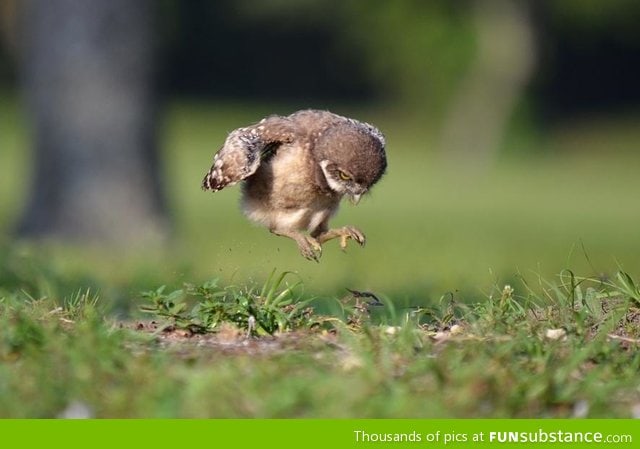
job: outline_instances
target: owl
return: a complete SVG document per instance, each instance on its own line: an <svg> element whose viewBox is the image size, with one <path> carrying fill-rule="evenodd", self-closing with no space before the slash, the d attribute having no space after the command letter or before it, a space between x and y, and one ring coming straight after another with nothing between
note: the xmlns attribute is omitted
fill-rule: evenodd
<svg viewBox="0 0 640 449"><path fill-rule="evenodd" d="M269 116L255 124L232 131L219 151L215 154L212 166L204 178L201 188L215 192L242 181L242 209L250 220L266 227L274 234L293 239L303 257L319 262L324 242L338 238L343 251L349 238L363 247L366 236L358 229L352 226L329 229L329 220L337 211L341 200L345 195L354 205L378 182L387 169L384 135L372 125L326 111L314 110L302 110L287 116Z"/></svg>

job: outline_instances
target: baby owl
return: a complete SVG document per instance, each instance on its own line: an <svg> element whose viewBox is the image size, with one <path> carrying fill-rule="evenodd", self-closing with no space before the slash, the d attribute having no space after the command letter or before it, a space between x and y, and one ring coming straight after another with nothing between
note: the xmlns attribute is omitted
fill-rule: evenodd
<svg viewBox="0 0 640 449"><path fill-rule="evenodd" d="M365 235L352 225L329 230L328 221L337 210L341 199L345 195L355 204L382 176L386 170L385 140L381 132L372 125L325 111L303 109L288 116L269 116L250 126L236 129L229 134L222 148L215 154L212 166L203 180L202 188L214 192L243 181L242 208L249 219L267 227L272 233L295 240L302 255L307 259L319 261L323 243L339 237L341 249L345 249L349 238L361 245L365 244Z"/></svg>

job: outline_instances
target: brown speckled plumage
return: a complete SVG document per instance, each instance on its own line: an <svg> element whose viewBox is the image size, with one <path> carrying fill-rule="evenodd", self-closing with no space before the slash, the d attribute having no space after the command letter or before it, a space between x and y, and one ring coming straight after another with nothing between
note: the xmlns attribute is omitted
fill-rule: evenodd
<svg viewBox="0 0 640 449"><path fill-rule="evenodd" d="M203 189L217 191L243 180L243 209L248 218L269 228L273 233L295 239L303 256L318 261L323 243L334 238L340 238L341 247L345 249L348 238L364 245L365 237L358 229L348 226L336 229L328 229L328 220L336 212L342 197L347 194L355 203L383 176L386 168L385 141L381 132L372 125L325 111L303 110L287 116L270 116L253 125L232 131L214 158L213 164L202 183Z"/></svg>

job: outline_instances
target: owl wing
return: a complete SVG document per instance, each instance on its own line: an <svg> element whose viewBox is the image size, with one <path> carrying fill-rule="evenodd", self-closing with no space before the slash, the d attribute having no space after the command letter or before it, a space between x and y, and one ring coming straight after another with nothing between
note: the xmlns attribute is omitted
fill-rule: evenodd
<svg viewBox="0 0 640 449"><path fill-rule="evenodd" d="M234 130L228 136L222 148L215 154L212 166L203 179L202 186L204 190L218 191L230 185L234 185L255 173L263 160L282 144L292 142L296 136L294 123L286 117L272 116L264 119L254 125Z"/></svg>

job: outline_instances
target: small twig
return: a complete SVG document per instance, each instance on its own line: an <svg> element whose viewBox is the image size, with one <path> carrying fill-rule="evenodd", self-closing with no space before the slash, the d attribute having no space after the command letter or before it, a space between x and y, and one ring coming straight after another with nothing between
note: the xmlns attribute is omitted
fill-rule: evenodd
<svg viewBox="0 0 640 449"><path fill-rule="evenodd" d="M48 312L47 315L57 314L63 312L63 308L61 307L56 307Z"/></svg>
<svg viewBox="0 0 640 449"><path fill-rule="evenodd" d="M611 339L630 343L640 344L640 339L635 339L628 337L619 336L614 334L607 334L607 337Z"/></svg>
<svg viewBox="0 0 640 449"><path fill-rule="evenodd" d="M355 298L371 298L374 300L366 302L367 305L372 306L382 306L384 305L380 300L374 293L366 291L359 291L346 288L346 290L350 292Z"/></svg>

